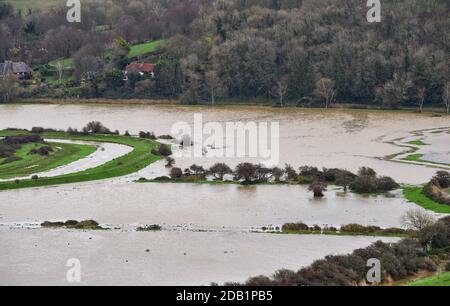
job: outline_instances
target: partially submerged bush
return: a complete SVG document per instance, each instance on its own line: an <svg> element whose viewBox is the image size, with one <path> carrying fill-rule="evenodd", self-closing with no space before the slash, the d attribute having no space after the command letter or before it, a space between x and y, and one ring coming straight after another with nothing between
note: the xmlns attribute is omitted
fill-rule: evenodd
<svg viewBox="0 0 450 306"><path fill-rule="evenodd" d="M183 172L181 168L172 168L170 172L170 177L173 179L181 179L183 176Z"/></svg>
<svg viewBox="0 0 450 306"><path fill-rule="evenodd" d="M41 224L42 227L47 228L62 228L73 229L90 230L94 230L103 229L96 221L92 220L87 220L78 222L78 221L73 220L69 220L65 222L52 222L46 221Z"/></svg>
<svg viewBox="0 0 450 306"><path fill-rule="evenodd" d="M161 145L157 148L159 149L154 149L150 152L154 155L166 157L171 155L173 154L171 149L169 145L163 144L159 144Z"/></svg>
<svg viewBox="0 0 450 306"><path fill-rule="evenodd" d="M162 229L163 228L159 225L156 224L152 225L148 225L144 227L139 227L135 230L139 232L158 231L161 231Z"/></svg>

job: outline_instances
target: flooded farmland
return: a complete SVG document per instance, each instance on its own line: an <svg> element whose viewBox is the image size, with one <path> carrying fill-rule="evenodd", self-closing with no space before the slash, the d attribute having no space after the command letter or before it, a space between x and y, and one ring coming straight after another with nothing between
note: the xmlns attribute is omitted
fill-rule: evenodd
<svg viewBox="0 0 450 306"><path fill-rule="evenodd" d="M252 233L253 229L272 225L279 226L288 222L338 226L350 223L388 227L400 226L400 216L416 205L407 202L398 190L388 196L364 196L343 193L341 189L330 186L323 199L317 200L303 186L259 186L134 183L141 177L150 178L168 174L163 162L158 162L140 171L124 177L85 183L5 191L0 191L0 284L65 284L65 262L70 258L79 258L83 266L85 284L205 285L211 282L242 281L251 276L271 273L280 268L297 269L329 254L342 254L367 245L378 239L365 237L336 237L260 234ZM420 137L413 133L421 130L444 129L450 126L449 118L407 113L364 111L283 109L236 107L203 108L199 107L160 106L13 105L0 105L0 129L11 127L29 129L35 126L63 129L70 127L79 129L92 120L100 121L112 130L128 131L133 134L143 131L154 131L157 135L168 134L176 122L192 122L195 113L202 113L204 122L280 122L280 166L289 163L296 167L304 165L344 168L354 171L363 166L373 167L380 175L387 175L404 184L419 184L427 182L436 171L433 167L389 161L383 157L400 153L406 149L394 144L400 139L413 140ZM38 224L44 221L64 221L71 219L81 220L90 219L119 228L110 232L84 232L27 228L26 224ZM430 145L424 151L424 157L436 162L448 163L449 133L426 133L423 141ZM177 158L177 167L185 168L194 163L209 166L221 160L217 158ZM138 233L127 228L146 224L161 224L166 231ZM129 149L112 145L102 154L111 158L126 154ZM248 159L236 158L225 161L231 166ZM83 165L78 164L63 171L82 169Z"/></svg>

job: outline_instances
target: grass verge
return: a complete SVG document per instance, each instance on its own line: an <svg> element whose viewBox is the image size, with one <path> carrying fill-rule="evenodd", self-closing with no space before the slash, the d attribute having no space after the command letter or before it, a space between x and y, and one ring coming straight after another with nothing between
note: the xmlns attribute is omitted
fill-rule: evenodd
<svg viewBox="0 0 450 306"><path fill-rule="evenodd" d="M99 166L79 172L65 175L48 178L40 178L36 180L23 180L19 182L0 182L0 190L6 190L54 185L83 182L99 180L127 175L138 171L159 160L161 157L152 154L151 151L159 147L159 143L151 140L132 137L113 135L97 135L75 136L62 132L53 132L40 134L46 139L63 139L115 143L130 146L134 150L123 156L119 157ZM0 131L0 136L15 135L22 135L28 133L23 131Z"/></svg>
<svg viewBox="0 0 450 306"><path fill-rule="evenodd" d="M38 154L28 155L28 152L32 149L36 149L46 145L42 144L29 144L22 146L19 150L18 149L14 155L22 159L20 160L5 164L0 165L0 179L8 179L16 177L24 177L36 173L47 171L73 162L88 156L96 151L95 147L90 145L59 143L49 143L54 151L49 156L42 156Z"/></svg>
<svg viewBox="0 0 450 306"><path fill-rule="evenodd" d="M445 272L447 273L438 274L440 275L425 278L414 281L407 284L404 286L450 286L450 272Z"/></svg>
<svg viewBox="0 0 450 306"><path fill-rule="evenodd" d="M422 193L424 187L403 187L403 193L405 197L408 201L412 202L428 210L438 213L450 214L450 206L448 205L438 203L431 199L427 197Z"/></svg>

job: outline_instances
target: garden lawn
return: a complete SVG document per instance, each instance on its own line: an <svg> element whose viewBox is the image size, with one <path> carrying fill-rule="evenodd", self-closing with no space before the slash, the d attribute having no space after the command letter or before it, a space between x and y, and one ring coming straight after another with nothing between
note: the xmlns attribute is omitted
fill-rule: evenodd
<svg viewBox="0 0 450 306"><path fill-rule="evenodd" d="M411 202L415 203L420 206L428 210L438 213L450 214L450 205L440 204L431 199L427 197L422 193L423 189L422 187L403 187L403 192L406 199Z"/></svg>
<svg viewBox="0 0 450 306"><path fill-rule="evenodd" d="M0 182L0 190L17 189L22 188L64 184L91 181L117 177L127 175L139 171L162 158L152 154L151 151L158 148L159 144L158 142L146 139L114 135L98 135L76 136L70 135L64 132L55 132L51 133L44 133L40 135L46 139L65 139L87 141L104 142L115 143L130 146L134 150L123 156L119 157L99 166L79 172L48 178L40 178L36 180L23 180L19 182ZM0 136L27 134L27 132L21 131L6 131L0 131Z"/></svg>
<svg viewBox="0 0 450 306"><path fill-rule="evenodd" d="M25 177L35 173L47 171L73 162L88 156L96 151L95 147L90 145L59 143L47 143L53 148L53 152L46 156L42 156L38 154L28 155L29 151L32 149L37 149L40 147L46 146L46 144L31 143L24 145L18 150L17 150L14 155L22 159L20 160L4 164L0 164L0 179L8 179L16 177Z"/></svg>

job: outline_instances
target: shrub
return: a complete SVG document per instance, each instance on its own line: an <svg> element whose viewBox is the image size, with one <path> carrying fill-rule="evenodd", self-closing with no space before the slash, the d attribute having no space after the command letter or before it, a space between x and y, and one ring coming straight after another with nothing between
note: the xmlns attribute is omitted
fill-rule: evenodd
<svg viewBox="0 0 450 306"><path fill-rule="evenodd" d="M170 177L173 179L181 179L183 175L182 169L178 168L172 168L170 172Z"/></svg>
<svg viewBox="0 0 450 306"><path fill-rule="evenodd" d="M438 171L434 177L432 178L435 180L436 180L441 188L449 188L450 186L450 172L444 171Z"/></svg>
<svg viewBox="0 0 450 306"><path fill-rule="evenodd" d="M291 165L287 164L286 163L284 171L286 174L287 180L294 180L296 179L298 175L294 168Z"/></svg>
<svg viewBox="0 0 450 306"><path fill-rule="evenodd" d="M226 174L233 174L233 172L231 168L227 165L224 163L216 163L216 164L211 167L210 166L209 173L217 180L223 181Z"/></svg>
<svg viewBox="0 0 450 306"><path fill-rule="evenodd" d="M44 128L42 127L32 127L31 132L34 133L40 134L44 132Z"/></svg>
<svg viewBox="0 0 450 306"><path fill-rule="evenodd" d="M148 132L140 131L139 133L139 137L144 139L148 139L155 140L157 139L156 135L152 132Z"/></svg>
<svg viewBox="0 0 450 306"><path fill-rule="evenodd" d="M299 175L302 176L306 176L318 178L322 175L322 172L318 170L318 168L317 167L303 166L299 168Z"/></svg>
<svg viewBox="0 0 450 306"><path fill-rule="evenodd" d="M84 129L86 131L89 133L98 134L109 134L111 133L109 129L104 126L101 122L96 121L92 121L87 124Z"/></svg>
<svg viewBox="0 0 450 306"><path fill-rule="evenodd" d="M162 135L157 137L159 138L157 139L168 140L173 140L174 138L173 136L169 135Z"/></svg>
<svg viewBox="0 0 450 306"><path fill-rule="evenodd" d="M253 164L249 163L242 163L237 165L235 172L235 180L239 181L242 180L244 184L249 184L255 181L257 177L256 174L257 170L257 166Z"/></svg>
<svg viewBox="0 0 450 306"><path fill-rule="evenodd" d="M391 177L384 176L377 179L377 187L378 191L391 191L399 188L400 186L399 184L394 181Z"/></svg>
<svg viewBox="0 0 450 306"><path fill-rule="evenodd" d="M171 149L169 145L163 144L162 144L155 150L154 148L151 153L155 155L166 157L171 155L173 154Z"/></svg>
<svg viewBox="0 0 450 306"><path fill-rule="evenodd" d="M149 231L158 231L162 230L162 227L159 225L153 224L155 225L148 225L144 227L139 227L135 230L140 232Z"/></svg>
<svg viewBox="0 0 450 306"><path fill-rule="evenodd" d="M361 167L358 172L359 177L360 176L363 176L376 177L377 173L372 168L366 167Z"/></svg>
<svg viewBox="0 0 450 306"><path fill-rule="evenodd" d="M310 230L309 226L305 224L300 222L301 223L289 223L285 224L282 226L282 230L283 232L292 231L308 231Z"/></svg>
<svg viewBox="0 0 450 306"><path fill-rule="evenodd" d="M313 192L314 193L314 197L317 198L324 197L323 191L327 191L327 186L325 183L319 182L315 182L309 186L308 190Z"/></svg>
<svg viewBox="0 0 450 306"><path fill-rule="evenodd" d="M376 177L372 176L359 176L349 185L351 190L357 193L376 193L378 190L378 182Z"/></svg>

